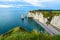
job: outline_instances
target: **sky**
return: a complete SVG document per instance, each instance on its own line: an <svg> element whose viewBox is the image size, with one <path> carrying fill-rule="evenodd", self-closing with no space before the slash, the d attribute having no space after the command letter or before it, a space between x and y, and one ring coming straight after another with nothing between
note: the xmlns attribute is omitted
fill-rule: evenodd
<svg viewBox="0 0 60 40"><path fill-rule="evenodd" d="M33 7L43 9L60 9L60 0L0 0L0 8L23 8L27 7L32 8Z"/></svg>

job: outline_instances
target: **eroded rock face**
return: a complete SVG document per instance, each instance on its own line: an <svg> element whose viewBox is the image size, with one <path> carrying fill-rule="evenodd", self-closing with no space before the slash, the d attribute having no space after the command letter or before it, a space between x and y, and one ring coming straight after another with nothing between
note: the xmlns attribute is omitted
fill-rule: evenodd
<svg viewBox="0 0 60 40"><path fill-rule="evenodd" d="M42 13L40 12L41 13L35 12L37 13L28 12L28 17L33 17L33 19L35 19L43 23L46 23L47 22L47 18L44 18Z"/></svg>
<svg viewBox="0 0 60 40"><path fill-rule="evenodd" d="M47 18L44 18L42 13L40 13L39 16L39 21L43 23L46 23L47 22Z"/></svg>
<svg viewBox="0 0 60 40"><path fill-rule="evenodd" d="M58 16L54 16L51 21L51 24L60 29L60 15Z"/></svg>
<svg viewBox="0 0 60 40"><path fill-rule="evenodd" d="M48 21L48 17L46 18L42 16L44 15L40 12L39 12L31 13L33 12L28 12L28 17L31 17L41 22L42 23L46 24ZM50 22L50 24L51 24L56 27L59 28L60 28L60 15L58 16L56 16L52 17L52 18Z"/></svg>
<svg viewBox="0 0 60 40"><path fill-rule="evenodd" d="M29 17L33 17L34 15L34 13L30 12L29 11L27 16Z"/></svg>

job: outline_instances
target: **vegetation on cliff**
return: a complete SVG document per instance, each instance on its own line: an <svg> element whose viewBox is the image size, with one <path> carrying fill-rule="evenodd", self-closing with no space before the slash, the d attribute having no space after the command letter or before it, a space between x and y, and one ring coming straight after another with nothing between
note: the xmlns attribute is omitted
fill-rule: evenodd
<svg viewBox="0 0 60 40"><path fill-rule="evenodd" d="M20 27L17 27L13 29L6 33L2 35L0 35L0 40L60 40L60 35L51 36L51 35L41 33L35 30L31 31L33 32L28 32L24 29Z"/></svg>
<svg viewBox="0 0 60 40"><path fill-rule="evenodd" d="M50 17L52 17L60 15L60 10L32 10L34 11L29 11L31 12L35 14L37 13L35 12L39 13L42 13L45 18Z"/></svg>
<svg viewBox="0 0 60 40"><path fill-rule="evenodd" d="M48 22L47 20L47 24L50 24L51 21L54 16L59 16L60 14L60 10L32 10L34 11L29 11L31 12L35 14L36 14L37 11L38 14L42 13L44 18L47 18Z"/></svg>

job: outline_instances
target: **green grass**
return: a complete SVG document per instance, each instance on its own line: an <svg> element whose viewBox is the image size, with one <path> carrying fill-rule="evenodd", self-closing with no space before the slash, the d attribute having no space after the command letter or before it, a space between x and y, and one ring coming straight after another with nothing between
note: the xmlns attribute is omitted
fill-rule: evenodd
<svg viewBox="0 0 60 40"><path fill-rule="evenodd" d="M50 24L51 21L54 16L59 16L60 14L60 10L32 10L34 11L29 11L31 12L35 14L37 13L35 12L39 13L37 14L42 13L44 18L47 18L48 21L45 23Z"/></svg>
<svg viewBox="0 0 60 40"><path fill-rule="evenodd" d="M32 32L28 32L22 28L18 27L15 28L4 34L0 36L0 40L60 40L60 35L52 35L54 36L46 34L38 32L39 31L33 30Z"/></svg>
<svg viewBox="0 0 60 40"><path fill-rule="evenodd" d="M42 13L45 18L52 17L60 15L60 10L33 10L29 12L36 14L36 12L41 13Z"/></svg>

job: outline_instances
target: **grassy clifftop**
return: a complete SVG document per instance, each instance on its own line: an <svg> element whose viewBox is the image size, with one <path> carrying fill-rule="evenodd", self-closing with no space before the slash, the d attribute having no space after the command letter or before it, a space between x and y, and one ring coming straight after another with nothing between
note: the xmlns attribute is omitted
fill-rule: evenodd
<svg viewBox="0 0 60 40"><path fill-rule="evenodd" d="M33 30L32 32L28 32L22 28L21 27L17 27L4 34L0 36L0 40L60 40L60 35L51 36L51 35L40 33L37 31Z"/></svg>
<svg viewBox="0 0 60 40"><path fill-rule="evenodd" d="M42 13L45 18L50 17L52 17L60 15L60 10L34 10L29 12L36 13L37 12L38 13Z"/></svg>
<svg viewBox="0 0 60 40"><path fill-rule="evenodd" d="M60 10L31 10L33 11L28 11L35 14L38 13L38 16L41 12L42 13L44 18L47 18L48 22L47 20L47 24L50 24L51 21L54 16L59 16L60 14Z"/></svg>

